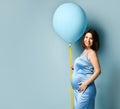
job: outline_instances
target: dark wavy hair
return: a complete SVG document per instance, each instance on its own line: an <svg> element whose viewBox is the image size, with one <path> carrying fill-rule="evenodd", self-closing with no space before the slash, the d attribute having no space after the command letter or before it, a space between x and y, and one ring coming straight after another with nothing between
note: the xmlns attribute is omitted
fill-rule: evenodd
<svg viewBox="0 0 120 109"><path fill-rule="evenodd" d="M91 48L92 49L96 51L98 51L100 45L98 44L100 44L99 41L99 36L97 32L93 29L91 29L93 28L89 29L83 34L82 41L82 47L85 48L86 48L85 43L84 45L84 40L85 36L87 33L91 33L93 38L93 44Z"/></svg>

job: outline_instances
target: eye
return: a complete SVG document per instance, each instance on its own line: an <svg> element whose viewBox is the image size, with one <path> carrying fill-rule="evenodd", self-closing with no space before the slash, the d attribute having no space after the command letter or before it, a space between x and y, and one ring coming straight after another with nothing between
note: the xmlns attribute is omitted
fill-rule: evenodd
<svg viewBox="0 0 120 109"><path fill-rule="evenodd" d="M85 36L85 38L88 38L88 36Z"/></svg>
<svg viewBox="0 0 120 109"><path fill-rule="evenodd" d="M90 38L90 40L93 40L93 38Z"/></svg>

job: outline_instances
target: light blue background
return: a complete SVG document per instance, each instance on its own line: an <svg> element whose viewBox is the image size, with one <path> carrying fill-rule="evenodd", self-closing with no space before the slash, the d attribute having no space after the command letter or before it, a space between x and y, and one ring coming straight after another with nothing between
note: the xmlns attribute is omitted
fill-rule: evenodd
<svg viewBox="0 0 120 109"><path fill-rule="evenodd" d="M101 47L98 53L102 70L102 74L100 76L96 81L97 88L96 105L96 109L120 109L120 93L119 95L120 89L120 64L120 48L120 15L119 11L120 9L119 4L120 4L119 0L98 0L100 1L92 0L0 0L0 109L70 109L70 101L69 88L70 84L69 75L69 59L68 46L62 39L57 36L52 27L52 18L53 14L57 7L63 3L68 2L74 2L79 4L85 11L87 15L88 19L88 27L93 27L99 32L100 36ZM79 39L73 46L73 60L82 52L82 48Z"/></svg>

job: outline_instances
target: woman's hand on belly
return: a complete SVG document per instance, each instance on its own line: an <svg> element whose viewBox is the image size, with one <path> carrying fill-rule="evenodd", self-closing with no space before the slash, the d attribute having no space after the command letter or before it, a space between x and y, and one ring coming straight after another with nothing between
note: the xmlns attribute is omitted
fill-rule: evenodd
<svg viewBox="0 0 120 109"><path fill-rule="evenodd" d="M83 92L86 90L87 86L87 82L83 81L85 82L82 82L78 83L79 85L78 91L80 92L84 91Z"/></svg>

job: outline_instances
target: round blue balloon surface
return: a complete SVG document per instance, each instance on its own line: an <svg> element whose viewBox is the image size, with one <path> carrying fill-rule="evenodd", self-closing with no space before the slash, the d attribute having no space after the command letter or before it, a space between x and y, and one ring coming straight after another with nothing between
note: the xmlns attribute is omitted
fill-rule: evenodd
<svg viewBox="0 0 120 109"><path fill-rule="evenodd" d="M53 20L53 26L55 31L58 35L60 37L66 41L68 43L72 43L78 40L83 34L86 29L87 25L87 17L83 9L78 5L74 3L65 3L61 5L56 9L55 13L54 11Z"/></svg>

